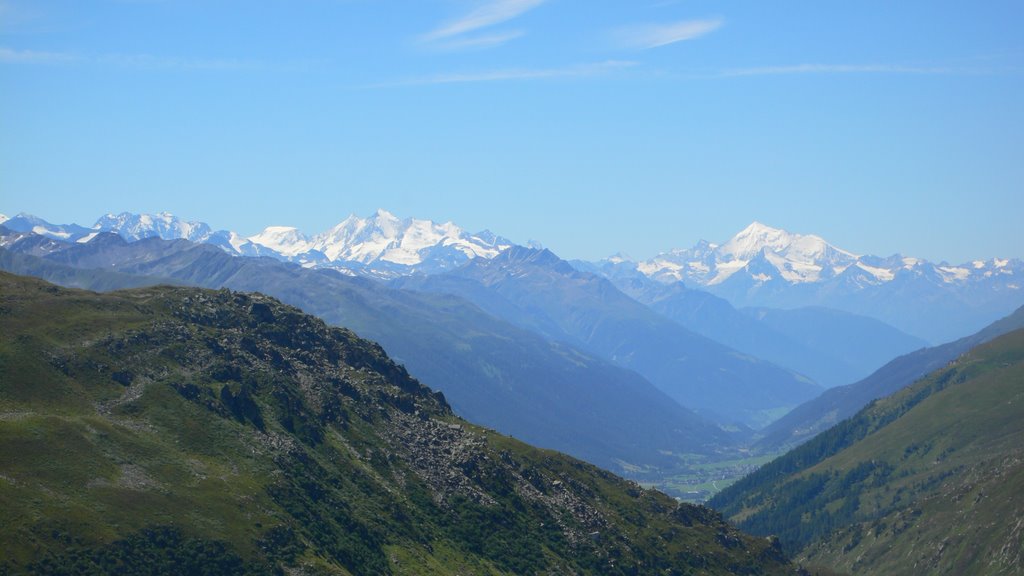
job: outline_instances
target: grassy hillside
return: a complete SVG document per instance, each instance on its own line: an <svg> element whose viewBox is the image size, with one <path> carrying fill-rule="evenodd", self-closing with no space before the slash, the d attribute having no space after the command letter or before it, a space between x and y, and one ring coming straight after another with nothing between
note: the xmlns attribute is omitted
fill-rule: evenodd
<svg viewBox="0 0 1024 576"><path fill-rule="evenodd" d="M940 368L972 348L1004 334L1024 327L1024 306L1008 316L971 335L943 345L923 349L895 358L866 378L854 383L828 390L818 397L799 406L761 431L762 438L754 445L758 452L777 452L785 447L798 444L852 416L871 401L894 393L929 373Z"/></svg>
<svg viewBox="0 0 1024 576"><path fill-rule="evenodd" d="M486 314L477 307L457 297L389 289L374 280L349 277L330 270L311 270L270 259L232 257L216 247L154 238L130 243L113 234L101 234L89 243L51 246L47 259L18 254L27 273L43 275L47 280L103 290L127 278L134 286L150 277L171 278L177 283L265 293L382 344L389 354L429 386L444 392L457 414L543 447L557 449L615 471L658 469L674 465L680 453L716 454L736 438L680 406L636 373L617 367L567 345L555 343ZM15 243L10 250L16 250L30 238ZM5 262L0 248L0 267Z"/></svg>
<svg viewBox="0 0 1024 576"><path fill-rule="evenodd" d="M1024 574L1021 519L1024 515L1024 330L1017 330L974 349L920 381L891 396L876 401L854 416L759 470L712 499L711 504L748 531L778 534L788 548L799 552L805 560L852 573L877 574Z"/></svg>
<svg viewBox="0 0 1024 576"><path fill-rule="evenodd" d="M682 504L571 458L530 446L455 418L443 397L416 382L377 346L263 296L185 288L154 287L103 295L58 288L40 281L0 274L0 572L68 574L258 574L263 573L352 574L780 574L793 572L772 541L742 535L709 509Z"/></svg>

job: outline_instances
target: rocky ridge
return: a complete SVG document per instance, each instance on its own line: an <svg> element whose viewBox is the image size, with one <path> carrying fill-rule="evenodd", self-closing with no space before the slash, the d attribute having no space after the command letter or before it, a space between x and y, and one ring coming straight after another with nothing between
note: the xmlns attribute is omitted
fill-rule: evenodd
<svg viewBox="0 0 1024 576"><path fill-rule="evenodd" d="M534 448L455 418L443 397L423 386L385 356L381 348L262 295L180 288L157 287L102 295L63 288L0 273L0 307L4 329L0 342L0 452L7 463L0 486L0 536L6 544L0 563L13 572L61 572L182 573L203 567L212 573L400 574L511 573L650 574L698 569L710 573L790 573L794 571L771 542L742 535L707 509L683 504L571 458Z"/></svg>

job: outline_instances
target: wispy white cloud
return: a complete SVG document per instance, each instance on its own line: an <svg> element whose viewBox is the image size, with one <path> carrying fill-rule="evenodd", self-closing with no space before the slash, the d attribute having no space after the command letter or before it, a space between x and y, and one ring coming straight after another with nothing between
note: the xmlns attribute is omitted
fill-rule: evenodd
<svg viewBox="0 0 1024 576"><path fill-rule="evenodd" d="M616 37L623 46L631 48L646 49L654 48L701 37L718 29L723 25L723 19L706 19L702 20L688 20L669 23L650 24L630 26L618 29L615 33Z"/></svg>
<svg viewBox="0 0 1024 576"><path fill-rule="evenodd" d="M493 48L525 35L525 31L517 30L478 35L473 34L483 29L509 21L543 4L546 0L486 0L470 12L455 20L447 23L419 37L419 41L432 48L443 50L459 50Z"/></svg>
<svg viewBox="0 0 1024 576"><path fill-rule="evenodd" d="M3 47L0 47L0 62L7 63L32 64L47 64L66 63L81 60L80 56L72 53L54 52L27 50L20 50Z"/></svg>
<svg viewBox="0 0 1024 576"><path fill-rule="evenodd" d="M893 74L938 74L971 73L971 71L943 66L913 66L894 64L800 64L796 65L784 65L726 69L720 72L719 76L747 76L770 75L814 74L872 73Z"/></svg>
<svg viewBox="0 0 1024 576"><path fill-rule="evenodd" d="M469 83L534 80L587 77L603 75L619 70L636 66L637 62L627 61L606 61L562 68L519 68L463 73L446 73L371 85L365 88L378 88L402 86L431 85Z"/></svg>
<svg viewBox="0 0 1024 576"><path fill-rule="evenodd" d="M439 27L425 35L424 39L430 41L447 38L467 33L504 22L517 17L526 12L543 4L547 0L489 0L460 18Z"/></svg>
<svg viewBox="0 0 1024 576"><path fill-rule="evenodd" d="M477 36L459 37L450 38L433 44L434 47L440 50L467 50L491 48L523 36L525 32L521 30L513 30L511 31Z"/></svg>
<svg viewBox="0 0 1024 576"><path fill-rule="evenodd" d="M228 58L188 58L155 56L148 54L113 54L107 54L94 58L94 62L129 68L148 70L159 69L204 70L220 71L252 69L261 68L262 64L256 61L251 61Z"/></svg>
<svg viewBox="0 0 1024 576"><path fill-rule="evenodd" d="M149 54L134 54L112 53L94 55L72 52L57 52L15 49L0 46L0 63L19 64L93 64L145 70L171 69L190 70L231 70L254 69L265 66L261 62L226 58L218 59L169 57L157 56Z"/></svg>

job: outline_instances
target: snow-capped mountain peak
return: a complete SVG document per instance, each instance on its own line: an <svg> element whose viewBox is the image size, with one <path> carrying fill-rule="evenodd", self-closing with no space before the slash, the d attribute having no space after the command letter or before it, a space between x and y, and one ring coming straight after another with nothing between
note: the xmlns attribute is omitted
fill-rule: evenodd
<svg viewBox="0 0 1024 576"><path fill-rule="evenodd" d="M705 286L719 285L745 270L744 277L755 283L763 283L776 279L791 283L816 282L839 274L858 261L858 255L831 245L819 236L793 233L755 221L722 244L711 243L703 240L691 249L675 249L658 255L647 261L637 263L636 269L645 275L666 282L684 281L691 284Z"/></svg>
<svg viewBox="0 0 1024 576"><path fill-rule="evenodd" d="M2 224L8 220L10 218L3 214L0 214L0 224Z"/></svg>
<svg viewBox="0 0 1024 576"><path fill-rule="evenodd" d="M208 239L213 233L209 225L203 222L187 221L180 219L167 211L151 214L136 214L125 212L116 215L109 213L99 218L92 228L97 231L116 232L127 240L132 241L150 237L159 237L165 239L185 239L195 242L202 242Z"/></svg>
<svg viewBox="0 0 1024 576"><path fill-rule="evenodd" d="M741 260L749 260L764 250L784 256L788 259L809 263L825 259L830 261L855 260L857 255L833 246L817 235L801 235L770 227L756 221L718 248L718 253Z"/></svg>
<svg viewBox="0 0 1024 576"><path fill-rule="evenodd" d="M837 248L818 236L797 234L771 227L755 221L719 247L707 246L714 255L717 272L706 281L710 285L719 284L746 267L756 258L763 258L775 268L779 277L791 283L815 282L824 277L830 277L840 273L856 261L858 256L848 251ZM774 276L762 270L752 277L761 283ZM709 263L703 262L703 267L707 267Z"/></svg>
<svg viewBox="0 0 1024 576"><path fill-rule="evenodd" d="M405 227L403 221L388 211L380 209L366 219L351 215L327 231L312 238L312 246L326 255L330 261L342 260L367 264L379 259L389 250L397 247L401 234Z"/></svg>
<svg viewBox="0 0 1024 576"><path fill-rule="evenodd" d="M255 244L269 248L289 259L298 260L309 260L308 254L314 252L326 261L322 265L357 266L388 269L395 268L433 270L450 268L472 258L492 258L512 243L489 232L473 235L451 222L437 223L430 220L410 218L403 219L384 209L380 209L366 218L350 215L329 230L311 237L306 237L293 228L271 227L248 239Z"/></svg>
<svg viewBox="0 0 1024 576"><path fill-rule="evenodd" d="M977 260L957 267L946 263L934 264L921 259L896 255L886 258L859 255L837 247L817 235L793 233L757 222L753 222L720 246L703 240L691 249L674 249L660 254L649 260L627 264L627 269L665 283L683 282L692 286L700 286L719 294L752 294L763 285L789 285L838 282L860 287L881 285L906 275L915 275L940 284L961 285L993 277L1011 277L1017 261L999 260ZM597 267L623 274L623 258L611 257ZM1017 284L1012 284L1007 289L1018 290Z"/></svg>
<svg viewBox="0 0 1024 576"><path fill-rule="evenodd" d="M313 249L313 243L301 232L296 227L282 226L268 226L258 234L248 237L247 240L253 243L270 249L285 256L296 256Z"/></svg>
<svg viewBox="0 0 1024 576"><path fill-rule="evenodd" d="M386 224L400 225L401 219L386 209L378 208L370 219L379 225L388 225Z"/></svg>
<svg viewBox="0 0 1024 576"><path fill-rule="evenodd" d="M230 254L246 256L268 256L309 266L330 267L351 273L362 273L391 276L416 272L432 272L452 268L474 258L493 258L513 243L487 230L471 235L452 222L436 223L430 220L410 218L403 219L384 209L379 209L364 219L352 214L327 231L310 236L294 227L275 225L247 238L228 230L213 231L210 226L202 222L185 221L168 212L136 214L127 212L105 214L90 228L74 225L55 225L23 212L12 218L0 217L7 227L17 232L40 234L58 240L86 243L102 232L114 232L130 242L157 236L166 240L181 239L218 246Z"/></svg>
<svg viewBox="0 0 1024 576"><path fill-rule="evenodd" d="M723 244L719 250L720 254L739 260L750 260L765 248L769 248L773 251L779 251L789 247L794 236L783 230L770 227L755 221Z"/></svg>
<svg viewBox="0 0 1024 576"><path fill-rule="evenodd" d="M31 233L62 241L76 241L80 238L92 232L92 230L75 224L61 225L53 224L33 215L21 211L16 216L6 219L2 224L7 228L16 232Z"/></svg>
<svg viewBox="0 0 1024 576"><path fill-rule="evenodd" d="M478 257L493 257L510 243L492 234L486 237L468 234L452 222L439 224L429 220L410 218L404 220L385 210L381 209L370 217L363 219L351 215L338 225L314 239L314 245L332 260L342 259L367 264L378 261L408 266L415 266L423 263L431 250L446 249L457 261Z"/></svg>
<svg viewBox="0 0 1024 576"><path fill-rule="evenodd" d="M634 261L627 253L619 252L607 258L606 261L612 264L619 264L626 263Z"/></svg>

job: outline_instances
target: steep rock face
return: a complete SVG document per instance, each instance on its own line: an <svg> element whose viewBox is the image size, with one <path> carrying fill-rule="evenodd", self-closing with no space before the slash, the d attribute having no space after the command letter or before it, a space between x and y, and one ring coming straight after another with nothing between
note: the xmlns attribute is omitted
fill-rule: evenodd
<svg viewBox="0 0 1024 576"><path fill-rule="evenodd" d="M0 564L12 572L224 573L437 574L477 573L654 574L685 572L771 574L792 571L772 542L743 536L706 509L685 505L557 453L538 450L455 418L444 400L390 361L380 347L263 296L162 286L103 295L69 290L3 273L0 277L0 445L4 466L0 482Z"/></svg>
<svg viewBox="0 0 1024 576"><path fill-rule="evenodd" d="M715 496L709 503L753 533L778 534L786 546L811 561L856 574L1024 574L1020 527L1024 504L1024 330L1017 329L977 347L919 381L890 396L875 401L855 415L767 465Z"/></svg>

